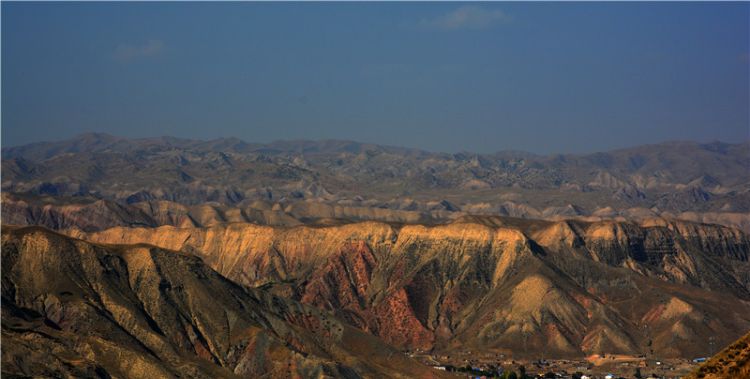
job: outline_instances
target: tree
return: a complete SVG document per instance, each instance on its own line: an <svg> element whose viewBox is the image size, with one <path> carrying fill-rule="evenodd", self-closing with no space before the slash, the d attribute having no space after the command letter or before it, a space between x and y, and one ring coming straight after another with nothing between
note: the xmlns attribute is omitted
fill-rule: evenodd
<svg viewBox="0 0 750 379"><path fill-rule="evenodd" d="M637 379L642 379L643 377L639 366L638 368L637 366L634 377Z"/></svg>
<svg viewBox="0 0 750 379"><path fill-rule="evenodd" d="M520 365L522 366L519 366L519 375L521 379L525 379L526 377L526 370L524 365Z"/></svg>
<svg viewBox="0 0 750 379"><path fill-rule="evenodd" d="M514 371L511 371L509 375L508 374L508 379L518 379L518 377Z"/></svg>

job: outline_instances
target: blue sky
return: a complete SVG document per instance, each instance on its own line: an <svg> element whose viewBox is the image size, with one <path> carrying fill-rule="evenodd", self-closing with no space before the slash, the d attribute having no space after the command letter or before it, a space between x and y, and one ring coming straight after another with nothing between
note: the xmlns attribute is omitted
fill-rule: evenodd
<svg viewBox="0 0 750 379"><path fill-rule="evenodd" d="M537 152L588 152L669 140L683 140L740 142L749 139L749 3L195 3L3 3L2 8L2 146L45 140L58 140L91 130L129 137L169 135L205 139L234 136L257 143L283 139L346 139L451 152L463 150L485 152L510 149Z"/></svg>

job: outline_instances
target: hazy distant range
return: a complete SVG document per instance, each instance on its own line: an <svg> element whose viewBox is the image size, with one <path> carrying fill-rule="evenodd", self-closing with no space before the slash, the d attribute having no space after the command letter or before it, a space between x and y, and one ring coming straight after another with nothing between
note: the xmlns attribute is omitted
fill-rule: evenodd
<svg viewBox="0 0 750 379"><path fill-rule="evenodd" d="M583 155L564 154L543 156L522 152L500 152L492 154L459 153L449 154L347 141L283 141L266 144L249 143L233 138L204 141L170 137L129 139L103 134L85 134L65 141L37 143L2 149L2 191L5 198L24 199L34 206L48 203L91 203L99 200L110 201L127 208L157 201L197 214L191 220L198 225L205 216L220 221L234 217L274 225L288 225L326 220L371 220L431 223L442 222L466 215L492 215L539 219L620 220L640 220L659 217L720 224L750 231L750 142L734 144L722 143L671 142ZM118 220L113 215L112 225L134 222L160 223L156 220ZM201 215L198 206L209 205L216 216Z"/></svg>

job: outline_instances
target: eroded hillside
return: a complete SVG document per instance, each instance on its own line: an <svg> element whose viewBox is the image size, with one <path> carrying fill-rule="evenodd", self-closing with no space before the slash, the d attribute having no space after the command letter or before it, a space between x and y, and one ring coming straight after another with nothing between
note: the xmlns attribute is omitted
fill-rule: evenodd
<svg viewBox="0 0 750 379"><path fill-rule="evenodd" d="M699 341L714 336L727 343L737 337L737 333L750 329L750 267L748 263L749 242L747 235L735 229L711 225L656 220L645 224L614 222L550 222L503 218L471 217L443 225L395 225L371 222L322 227L274 227L243 223L225 224L207 228L135 228L117 227L99 232L66 231L73 235L102 243L127 244L146 243L199 255L213 268L238 283L265 288L275 293L331 311L349 323L374 334L399 347L444 350L471 348L512 352L517 355L545 353L562 356L576 356L600 352L637 354L652 350L663 356L688 356L705 353Z"/></svg>
<svg viewBox="0 0 750 379"><path fill-rule="evenodd" d="M341 322L326 312L257 290L243 288L225 279L192 255L146 245L98 245L60 235L38 227L15 228L4 225L2 233L2 375L58 377L112 377L145 378L186 376L195 378L272 377L276 378L299 377L440 377L440 373L409 359L373 337Z"/></svg>

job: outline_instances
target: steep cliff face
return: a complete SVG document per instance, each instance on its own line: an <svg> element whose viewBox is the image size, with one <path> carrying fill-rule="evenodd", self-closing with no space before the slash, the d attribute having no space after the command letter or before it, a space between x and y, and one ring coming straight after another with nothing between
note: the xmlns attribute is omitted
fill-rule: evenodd
<svg viewBox="0 0 750 379"><path fill-rule="evenodd" d="M555 223L532 233L533 238L549 252L553 261L560 266L571 268L565 271L586 287L584 272L579 276L571 265L579 264L573 257L602 263L612 267L625 267L637 273L670 282L688 284L710 290L727 291L745 300L750 299L750 280L748 276L748 255L750 251L750 241L747 235L737 229L705 224L697 224L679 221L647 220L643 224L609 222L587 223L564 221Z"/></svg>
<svg viewBox="0 0 750 379"><path fill-rule="evenodd" d="M227 280L209 268L198 258L189 254L143 245L102 246L67 237L37 227L17 228L4 226L2 234L2 370L4 375L147 378L181 376L202 378L261 377L441 377L439 372L410 360L375 338L341 322L326 312L257 290L245 289Z"/></svg>
<svg viewBox="0 0 750 379"><path fill-rule="evenodd" d="M408 225L400 226L371 222L325 227L304 226L281 228L239 223L203 228L114 228L96 233L68 232L98 242L131 244L144 242L171 249L194 252L222 274L240 283L263 288L336 313L340 318L397 346L411 348L508 350L515 354L571 356L586 353L640 353L652 349L666 356L681 356L705 353L699 341L711 334L728 342L750 327L750 268L748 264L748 236L732 228L678 222L639 225L625 222L551 222L498 218L466 218L450 224L437 226Z"/></svg>

